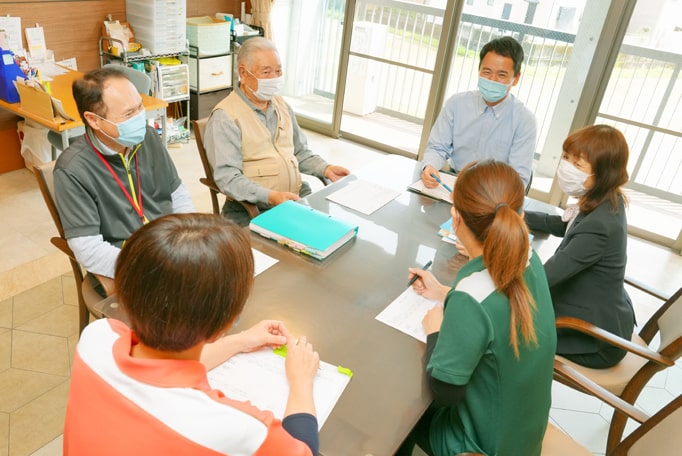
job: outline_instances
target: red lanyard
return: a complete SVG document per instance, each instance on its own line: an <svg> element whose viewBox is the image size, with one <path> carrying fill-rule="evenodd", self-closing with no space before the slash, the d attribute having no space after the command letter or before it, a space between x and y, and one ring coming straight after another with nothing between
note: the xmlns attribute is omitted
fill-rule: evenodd
<svg viewBox="0 0 682 456"><path fill-rule="evenodd" d="M137 178L137 186L138 190L137 195L137 202L135 198L135 189L132 182L128 165L122 155L118 154L121 158L127 173L132 193L132 196L125 187L120 179L114 171L111 166L100 152L95 147L92 143L87 133L85 136L88 143L92 149L106 167L140 218L143 224L147 224L148 220L144 214L142 199L142 194L139 167L139 162L137 152L141 145L139 145L130 153L134 155Z"/></svg>

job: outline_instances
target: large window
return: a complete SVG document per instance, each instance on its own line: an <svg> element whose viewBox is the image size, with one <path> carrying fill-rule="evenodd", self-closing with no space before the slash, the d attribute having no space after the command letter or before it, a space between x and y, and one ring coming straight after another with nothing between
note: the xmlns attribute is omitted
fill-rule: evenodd
<svg viewBox="0 0 682 456"><path fill-rule="evenodd" d="M333 136L344 136L388 151L416 157L424 150L430 129L446 98L457 92L476 89L479 50L489 39L510 34L521 42L526 55L520 82L511 92L536 114L539 125L531 196L559 204L563 196L554 183L554 174L561 155L561 144L572 129L594 122L612 123L624 131L632 149L629 190L634 197L629 216L641 234L680 250L682 225L682 135L680 70L682 66L682 0L639 1L630 21L635 0L541 0L473 1L465 0L276 0L273 10L273 36L283 55L287 82L285 96L295 110L302 125ZM651 210L668 217L646 225L635 220L652 220Z"/></svg>
<svg viewBox="0 0 682 456"><path fill-rule="evenodd" d="M682 247L682 125L682 2L673 0L656 0L638 3L635 8L602 99L595 122L611 124L623 131L630 147L628 194L630 198L629 224L638 231L652 233L678 250Z"/></svg>

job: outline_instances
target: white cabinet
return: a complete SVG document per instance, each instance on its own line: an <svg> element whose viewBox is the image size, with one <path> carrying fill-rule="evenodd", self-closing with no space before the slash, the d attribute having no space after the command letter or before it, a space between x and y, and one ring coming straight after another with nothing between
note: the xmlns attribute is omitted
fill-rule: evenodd
<svg viewBox="0 0 682 456"><path fill-rule="evenodd" d="M190 56L189 61L190 89L195 92L202 93L224 89L232 86L232 54L228 54L218 56L197 58Z"/></svg>
<svg viewBox="0 0 682 456"><path fill-rule="evenodd" d="M231 49L218 55L208 55L198 47L189 45L189 56L185 59L189 68L190 103L192 107L190 111L190 119L197 120L207 116L218 102L228 95L233 86L234 56Z"/></svg>

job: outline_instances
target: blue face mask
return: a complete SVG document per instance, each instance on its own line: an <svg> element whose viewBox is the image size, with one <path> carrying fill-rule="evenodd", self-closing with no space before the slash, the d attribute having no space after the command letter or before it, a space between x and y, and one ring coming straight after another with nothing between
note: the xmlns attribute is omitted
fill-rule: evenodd
<svg viewBox="0 0 682 456"><path fill-rule="evenodd" d="M139 112L139 113L128 119L117 124L99 116L101 119L106 121L117 127L119 135L116 139L106 134L104 131L100 130L104 134L113 140L124 146L129 147L135 146L144 140L146 133L146 114L144 109Z"/></svg>
<svg viewBox="0 0 682 456"><path fill-rule="evenodd" d="M494 103L504 98L507 94L509 86L498 82L487 79L483 77L479 77L478 83L478 87L481 94L486 101L490 103Z"/></svg>

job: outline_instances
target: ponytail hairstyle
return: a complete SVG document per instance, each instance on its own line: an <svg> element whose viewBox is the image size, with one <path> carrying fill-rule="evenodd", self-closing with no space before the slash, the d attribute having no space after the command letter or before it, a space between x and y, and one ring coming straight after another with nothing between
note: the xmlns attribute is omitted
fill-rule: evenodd
<svg viewBox="0 0 682 456"><path fill-rule="evenodd" d="M471 162L458 175L453 193L453 204L464 222L478 240L483 246L483 261L490 274L496 289L508 297L510 308L510 343L517 359L519 355L519 337L528 346L538 344L533 321L533 315L536 305L527 287L523 275L529 260L530 244L528 230L522 215L522 209L525 191L521 178L513 168L505 163L493 161Z"/></svg>

